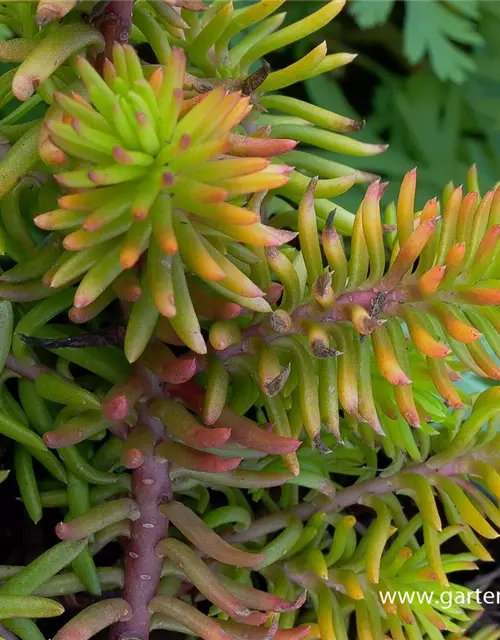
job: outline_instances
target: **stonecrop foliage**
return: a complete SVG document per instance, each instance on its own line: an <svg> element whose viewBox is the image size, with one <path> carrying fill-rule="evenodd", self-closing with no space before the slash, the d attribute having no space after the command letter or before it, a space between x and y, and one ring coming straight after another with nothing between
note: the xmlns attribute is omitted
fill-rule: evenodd
<svg viewBox="0 0 500 640"><path fill-rule="evenodd" d="M0 565L0 618L6 638L84 640L103 633L113 640L146 640L155 629L213 640L344 640L499 639L500 630L490 625L473 632L482 608L476 592L454 581L452 574L477 568L476 562L493 561L487 541L500 536L500 388L493 383L500 378L500 186L481 195L474 167L468 172L466 188L449 186L420 210L416 205L417 170L405 174L396 202L380 208L386 186L375 176L322 156L321 152L367 157L386 150L353 137L363 124L296 98L292 86L348 64L352 55L327 52L324 42L281 70L271 68L266 57L325 28L344 6L342 0L322 4L297 22L286 22L286 0L266 0L242 5L225 0L112 0L106 4L71 0L13 1L1 3L0 18L12 37L0 44L0 58L9 64L0 80L1 131L7 150L0 164L2 271L0 278L0 433L9 440L18 492L29 517L41 527L48 509L60 513L53 544L27 566ZM331 200L364 183L355 215ZM459 382L464 373L485 381L483 393L470 395ZM71 610L83 592L93 604ZM64 623L37 621L65 614Z"/></svg>

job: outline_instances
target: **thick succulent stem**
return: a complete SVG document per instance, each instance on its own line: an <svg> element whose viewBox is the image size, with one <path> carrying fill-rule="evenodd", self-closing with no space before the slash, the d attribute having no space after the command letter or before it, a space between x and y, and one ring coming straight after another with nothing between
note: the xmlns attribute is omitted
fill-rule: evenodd
<svg viewBox="0 0 500 640"><path fill-rule="evenodd" d="M412 288L406 285L402 285L391 291L384 291L379 285L369 289L347 292L340 295L330 309L315 314L317 321L328 322L336 322L346 319L345 311L344 309L346 305L355 304L360 306L370 313L392 313L397 309L399 305L409 300L412 295ZM292 315L292 317L302 318L311 316L312 314L310 305L305 304L299 306Z"/></svg>
<svg viewBox="0 0 500 640"><path fill-rule="evenodd" d="M133 0L110 0L105 7L100 22L100 30L104 38L105 44L104 51L99 55L96 65L98 69L102 68L105 58L111 58L113 45L116 42L123 44L127 42L129 38L132 26L132 22Z"/></svg>
<svg viewBox="0 0 500 640"><path fill-rule="evenodd" d="M6 368L12 371L20 376L20 377L32 380L35 380L42 371L47 370L47 368L41 365L35 365L25 364L20 361L14 356L11 353L7 358L6 364Z"/></svg>
<svg viewBox="0 0 500 640"><path fill-rule="evenodd" d="M334 323L349 320L346 310L347 306L353 304L361 306L371 315L375 317L381 314L395 314L402 304L413 298L415 294L414 287L403 285L389 292L382 291L378 286L364 290L347 292L339 296L330 308L320 312L311 303L305 303L298 306L291 315L294 325L288 333L269 333L267 317L261 324L252 325L242 332L242 341L218 352L218 357L225 361L243 353L243 347L245 338L257 336L262 338L269 342L301 331L300 323L305 320L313 320L320 323ZM191 354L198 362L199 368L204 368L204 357Z"/></svg>
<svg viewBox="0 0 500 640"><path fill-rule="evenodd" d="M0 624L0 637L4 640L18 640L17 636L9 630L2 624Z"/></svg>
<svg viewBox="0 0 500 640"><path fill-rule="evenodd" d="M160 513L159 506L171 499L172 495L168 464L158 462L150 453L144 463L133 471L133 497L140 510L140 518L133 522L131 528L131 535L126 548L124 583L122 596L132 608L132 615L129 620L118 623L111 632L110 640L147 640L149 636L149 628L151 615L148 610L149 602L156 593L161 575L162 562L156 551L157 543L168 535L168 519ZM140 422L154 430L156 442L164 439L163 427L148 417L145 408L139 407Z"/></svg>
<svg viewBox="0 0 500 640"><path fill-rule="evenodd" d="M171 491L167 465L156 461L152 455L140 467L133 472L133 496L139 507L141 514L140 518L132 523L131 536L126 549L124 585L122 596L132 608L132 616L129 620L117 624L111 635L111 640L147 640L149 634L150 614L148 608L149 602L156 593L161 575L162 562L155 550L159 541L166 537L168 529L168 519L160 513L158 506L170 499Z"/></svg>
<svg viewBox="0 0 500 640"><path fill-rule="evenodd" d="M148 640L149 630L151 615L148 608L150 601L157 591L161 576L162 562L156 551L157 544L168 535L168 519L159 511L159 506L173 498L168 463L157 461L151 452L146 458L143 464L132 472L132 495L140 511L140 518L131 523L131 535L126 547L124 581L122 596L132 609L132 616L128 620L115 624L110 635L111 640ZM153 432L156 443L166 439L166 434L160 421L149 416L145 402L139 402L137 406L139 421ZM10 354L6 362L7 368L24 378L35 380L46 368L42 366L25 365ZM146 395L151 398L162 396L161 380L145 371L140 371L147 382Z"/></svg>

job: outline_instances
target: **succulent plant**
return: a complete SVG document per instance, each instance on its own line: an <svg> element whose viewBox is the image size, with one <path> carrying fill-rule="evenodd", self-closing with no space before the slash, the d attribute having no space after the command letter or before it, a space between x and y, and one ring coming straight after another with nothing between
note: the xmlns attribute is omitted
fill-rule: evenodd
<svg viewBox="0 0 500 640"><path fill-rule="evenodd" d="M228 93L222 86L184 102L185 57L181 50L175 48L167 65L156 70L147 83L134 48L115 44L113 63L106 59L103 79L83 57L76 64L94 108L79 95L54 94L63 119L46 121L49 143L64 156L74 157L84 166L55 175L59 184L70 192L59 199L60 209L37 216L35 223L44 229L70 231L62 243L69 253L64 254L57 269L51 268L47 282L58 289L87 272L75 295L74 306L81 310L95 302L118 277L134 279L133 267L148 248L146 273L133 290L132 299L136 299L139 286L144 295L134 305L125 342L128 359L134 362L146 347L159 315L166 317L191 349L204 354L206 349L184 274L183 262L199 280L215 284L216 290L256 311L271 311L262 291L209 241L210 237L236 244L244 240L250 245L278 246L296 234L260 224L260 214L238 206L234 199L283 186L291 169L285 165L271 164L269 159L296 146L296 141L252 138L232 132L250 112L249 98L238 92Z"/></svg>
<svg viewBox="0 0 500 640"><path fill-rule="evenodd" d="M360 130L361 124L276 91L346 64L353 56L327 53L323 43L285 69L272 71L263 57L324 27L344 5L336 0L283 28L282 0L264 0L240 8L227 1L175 0L97 3L41 1L5 3L0 16L15 36L0 45L0 58L16 64L0 80L0 104L21 100L0 127L10 147L0 165L0 236L5 256L0 281L0 433L10 441L17 488L29 518L42 527L46 510L59 510L55 544L26 566L0 565L0 618L6 639L39 640L47 628L54 640L85 640L108 630L111 640L146 640L155 629L213 640L369 639L498 639L499 630L489 626L467 637L481 610L480 593L451 581L451 574L476 568L476 561L492 561L486 540L498 537L500 486L498 417L500 386L473 395L456 384L464 372L492 382L500 377L500 186L480 196L475 169L469 171L466 189L449 186L420 210L415 206L416 169L405 175L396 203L381 207L385 186L377 177L322 158L314 148L356 155L377 154L385 148L342 135ZM84 592L93 601L55 628L34 620L59 616ZM366 182L358 211L353 215L331 199ZM149 44L158 63L146 64L129 41ZM108 544L121 546L121 559L109 561ZM43 120L33 116L43 103Z"/></svg>

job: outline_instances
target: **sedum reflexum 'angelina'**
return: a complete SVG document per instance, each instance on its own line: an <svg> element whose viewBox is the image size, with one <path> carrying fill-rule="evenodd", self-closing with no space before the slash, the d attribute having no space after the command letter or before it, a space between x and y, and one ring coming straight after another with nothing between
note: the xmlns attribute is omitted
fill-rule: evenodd
<svg viewBox="0 0 500 640"><path fill-rule="evenodd" d="M112 62L106 59L103 79L83 57L76 64L92 105L79 95L54 94L59 117L46 120L47 139L41 142L56 146L66 156L77 159L79 168L57 174L55 179L68 193L59 198L60 209L40 215L34 220L39 227L67 232L63 245L67 250L45 278L45 282L58 289L86 273L76 292L74 306L80 310L99 303L99 296L110 302L109 286L128 277L132 301L143 291L139 301L133 305L124 348L130 361L135 361L145 348L160 315L166 317L183 341L199 354L207 352L182 266L234 301L256 311L271 311L263 297L265 293L223 254L229 251L245 253L240 243L259 246L278 246L296 234L261 224L259 213L240 206L234 199L285 185L290 168L267 159L294 148L296 141L249 137L233 132L251 110L249 98L220 87L192 99L184 100L185 55L175 48L166 67L159 67L146 82L135 49L115 44ZM147 264L140 282L133 286L136 264L147 248Z"/></svg>
<svg viewBox="0 0 500 640"><path fill-rule="evenodd" d="M56 447L64 468L32 441L28 449L52 474L51 488L35 490L26 481L26 460L18 480L27 509L61 509L66 518L55 529L61 541L26 567L0 566L0 611L6 625L22 638L42 638L32 620L14 618L12 595L18 598L18 615L38 617L60 614L53 597L86 591L102 597L63 626L54 639L89 638L111 625L111 638L147 638L151 629L177 631L209 640L235 638L321 639L347 638L351 620L359 638L441 638L443 632L460 633L473 623L480 606L475 592L452 582L452 573L476 569L476 560L493 560L482 541L498 537L500 511L491 496L499 497L498 387L479 395L467 420L455 416L452 427L433 437L423 431L417 446L422 462L389 468L377 476L376 450L362 445L356 434L343 424L344 443L327 438L330 450L320 456L307 448L301 450L305 467L294 483L285 484L288 476L263 469L266 458L242 447L238 452L245 460L238 471L229 456L239 429L237 415L226 409L216 427L208 430L182 406L159 393L145 413L138 402L139 419L122 444L116 435L96 446L89 440L91 423L99 419L99 400L90 391L55 375L30 368L18 385L23 409L38 431L46 424L56 427L43 436L49 447ZM96 566L97 553L115 540L127 541L124 565ZM263 517L255 518L246 490L281 486L278 493L267 495ZM126 392L130 401L133 383L116 387L103 406L106 414ZM468 551L456 554L443 552L440 547L456 537ZM64 406L54 422L47 412L47 401ZM21 442L22 427L11 417L11 437ZM407 600L412 593L434 593L432 601ZM206 615L195 606L204 599L213 605ZM496 629L485 628L479 638L496 639ZM171 488L162 484L170 460ZM167 518L176 529L174 537L166 537ZM308 488L307 500L299 500L298 485ZM107 593L122 587L122 598L106 597ZM407 517L408 498L416 507L415 515ZM222 494L222 503L210 504L212 493ZM258 574L267 591L256 588L253 580ZM132 470L132 499L125 497L131 487L127 468ZM107 427L125 437L117 422ZM93 432L106 427L102 415ZM215 445L221 458L205 451ZM455 593L449 606L444 594ZM196 443L198 458L188 450ZM357 521L363 524L363 535L356 530ZM20 368L11 358L9 366Z"/></svg>
<svg viewBox="0 0 500 640"><path fill-rule="evenodd" d="M86 591L97 595L121 587L122 598L103 598L62 627L56 639L91 636L110 625L112 639L147 638L151 629L176 630L205 638L346 638L351 618L361 639L443 637L442 632L459 633L481 606L473 592L451 582L451 573L476 568L475 560L492 560L484 539L495 539L500 525L497 416L500 399L498 386L473 399L452 384L464 369L495 378L497 338L496 320L497 224L499 189L478 197L477 191L446 190L442 209L435 200L414 213L415 171L404 180L397 206L387 210L387 259L378 206L383 187L376 181L369 187L356 217L350 251L329 223L318 237L310 189L298 209L298 246L267 252L264 266L284 290L272 314L212 322L208 336L213 350L206 359L189 352L177 358L159 338L148 346L131 373L121 351L112 347L75 348L93 343L90 335L67 339L68 328L45 323L73 303L73 288L34 305L19 322L7 366L24 378L18 382L19 406L13 397L0 428L24 448L16 472L23 500L34 521L48 508L62 509L65 516L55 530L62 543L61 562L72 563L71 572L59 573L60 565L42 561L21 569L5 583L9 593L26 596L26 583L41 597ZM56 373L37 363L37 343L53 351L60 361L75 363L97 375L69 380L67 365L58 364ZM115 539L127 539L122 566L99 566L93 556ZM45 488L28 481L34 458L56 479ZM8 619L6 624L23 638L36 637L32 621ZM434 592L432 603L408 602L402 593ZM440 547L456 536L467 552L448 555ZM256 519L248 497L260 503L263 516ZM213 605L207 615L195 607L204 598ZM406 498L412 500L418 512L409 519ZM451 608L442 600L449 591L457 594ZM256 574L265 581L267 592L255 588ZM210 502L212 492L223 493L223 504ZM54 421L47 408L55 404L61 408ZM361 537L355 529L357 519L367 528ZM178 532L167 538L168 521ZM494 629L486 629L484 638L496 638ZM258 424L244 415L255 410ZM31 423L43 441L21 422ZM58 545L46 554L60 554Z"/></svg>
<svg viewBox="0 0 500 640"><path fill-rule="evenodd" d="M384 186L374 177L315 155L315 149L366 156L384 150L341 134L359 130L360 124L276 91L346 64L353 56L327 53L323 43L283 70L270 70L262 58L323 28L343 6L338 0L323 4L301 21L283 26L282 0L266 0L242 6L223 0L112 1L82 20L91 3L42 1L5 3L0 14L15 36L0 46L0 56L15 66L0 79L0 101L21 100L0 127L11 146L0 166L0 231L5 253L0 281L0 433L11 441L12 464L22 502L31 520L44 523L47 510L57 511L56 543L27 566L0 565L0 636L43 640L44 620L72 609L76 594L90 594L94 602L49 631L54 640L85 640L103 633L113 640L147 640L152 632L176 632L209 640L345 640L353 635L362 640L497 640L497 628L468 631L482 609L476 593L454 582L454 574L492 560L487 543L500 533L499 386L471 396L455 384L462 372L497 381L500 374L499 258L500 187L480 196L474 169L469 174L467 192L447 186L442 198L415 210L416 171L405 176L397 203L380 212ZM371 182L355 216L329 200L359 182ZM149 42L159 64L145 65L127 41L132 21L131 42ZM42 122L33 119L32 110L49 105ZM119 543L121 558L107 546Z"/></svg>

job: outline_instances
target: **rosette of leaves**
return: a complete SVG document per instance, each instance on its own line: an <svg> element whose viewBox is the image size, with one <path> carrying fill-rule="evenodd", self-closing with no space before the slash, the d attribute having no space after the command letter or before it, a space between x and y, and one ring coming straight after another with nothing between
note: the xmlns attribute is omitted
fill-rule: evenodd
<svg viewBox="0 0 500 640"><path fill-rule="evenodd" d="M445 193L440 219L438 201L429 201L421 212L414 213L416 174L411 171L404 180L396 210L389 209L387 245L378 209L384 188L376 181L369 188L356 217L350 247L346 247L329 219L319 238L317 232L312 183L299 208L297 224L300 250L292 246L268 247L260 261L254 261L248 273L257 288L271 291L274 283L282 293L271 314L251 319L237 307L231 307L234 318L229 320L227 303L215 301L209 315L216 320L207 323L211 352L206 360L195 351L176 358L168 346L191 346L170 318L153 316L157 340L147 345L142 326L135 325L145 348L140 361L173 387L169 392L180 397L212 424L217 422L227 402L242 415L256 403L263 408L264 419L274 423L280 436L300 438L303 426L309 439L320 447L325 430L339 438L339 411L368 444L381 443L390 459L402 460L403 454L419 460L412 427L435 433L430 423L447 419L440 400L457 410L468 400L452 383L466 370L485 378L498 379L498 279L498 189L479 197L475 190L463 196L461 188ZM72 290L42 304L44 318L52 317L68 306ZM287 469L298 475L300 465L293 450L283 458ZM21 334L35 333L37 325L23 320L16 331ZM196 374L208 391L206 398L189 382ZM26 347L16 337L13 351L27 357ZM2 276L7 281L18 267Z"/></svg>
<svg viewBox="0 0 500 640"><path fill-rule="evenodd" d="M100 36L89 27L72 22L73 11L68 14L66 49L62 51L52 23L40 30L40 47L33 47L21 65L13 72L12 91L20 100L53 102L39 138L39 153L44 162L59 167L74 157L83 168L59 174L59 183L72 192L59 198L60 209L35 218L39 227L61 230L84 222L84 230L67 235L63 246L77 251L71 260L64 254L45 275L45 283L57 288L88 272L76 296L74 319L90 320L120 292L127 302L135 302L126 339L126 352L131 361L141 354L161 313L183 334L183 341L201 354L205 349L196 315L207 299L204 283L235 304L225 312L230 315L238 306L255 311L269 310L269 303L280 291L264 291L249 280L246 273L258 259L243 243L259 247L277 245L293 237L289 231L264 227L257 221L261 212L243 210L241 197L271 189L295 203L301 199L309 178L280 164L269 164L269 157L277 156L307 171L316 170L314 156L302 151L291 157L287 152L299 141L357 155L372 155L386 148L382 145L368 145L335 133L360 129L359 123L288 97L268 93L310 75L326 72L349 60L343 54L328 56L323 45L295 66L263 76L259 71L249 75L251 63L264 53L262 23L283 3L261 4L242 12L215 11L216 4L200 14L189 4L180 12L194 24L177 39L164 27L178 16L178 23L187 24L177 9L160 2L134 8L136 23L148 37L159 60L168 66L156 68L147 82L133 51L115 48L115 67L106 59L104 81L81 58L77 65L89 103L56 90L78 83L71 68L58 66L78 47L75 29L83 29L91 44L98 45ZM198 75L211 66L200 61L213 59L213 45L225 60L233 37L243 28L254 26L248 34L249 52L227 69L217 56L215 62L227 79L200 79L184 71L179 50L171 50L170 41L184 48ZM319 217L325 217L333 205L326 198L342 193L358 180L365 181L371 177L325 161L316 204ZM333 2L307 19L278 31L266 45L266 52L321 28L338 13L343 3ZM17 150L30 161L38 130L30 128L8 155L14 176L8 174L8 187L15 183L24 163L17 156ZM188 174L210 159L220 159L220 153L235 155L230 175L228 162L211 166L212 178L204 171L208 185L199 192L188 187ZM228 118L211 132L192 123L209 115L211 108L227 109L234 123ZM294 205L270 195L265 207L293 217ZM140 283L132 268L150 244L147 272ZM352 227L352 214L337 208L337 227L348 234ZM211 43L220 21L227 13L227 30L219 47ZM284 119L268 116L270 125L259 121L262 106L285 113ZM38 23L47 24L52 5L42 2L38 8ZM205 161L194 150L206 135L213 138L213 149L204 148ZM135 192L129 213L123 210L128 196L125 185ZM77 191L96 187L94 196L77 199ZM284 16L272 16L273 32L280 26ZM114 237L124 234L126 238L119 252ZM163 96L153 95L160 85L165 74ZM57 247L47 253L47 264L52 264ZM194 276L184 280L182 262ZM42 67L40 61L44 50L51 61ZM8 53L16 44L16 38L5 45ZM233 130L244 117L245 130ZM98 217L83 216L83 206ZM155 291L149 291L147 281L155 280ZM34 296L43 296L43 288L35 287ZM24 272L38 273L28 262ZM149 175L152 167L164 169L157 174ZM111 200L101 206L101 198L108 194ZM179 152L184 159L166 157ZM269 139L274 127L278 138ZM295 142L285 136L294 134ZM27 102L23 114L30 110Z"/></svg>
<svg viewBox="0 0 500 640"><path fill-rule="evenodd" d="M103 80L84 58L77 60L79 71L95 109L80 96L54 95L62 113L62 121L51 119L45 122L51 145L78 160L83 167L57 174L57 182L71 192L59 198L60 209L36 217L35 224L46 229L68 230L62 245L68 250L44 279L52 287L62 287L87 272L76 293L74 303L76 309L102 308L113 294L108 288L119 276L130 293L131 302L143 293L133 307L125 340L127 357L133 362L142 353L161 313L196 352L204 353L205 346L184 273L183 262L199 279L213 284L216 290L256 311L270 310L261 290L223 254L239 252L241 240L254 245L280 245L295 234L260 224L259 213L240 207L234 198L284 185L290 169L267 159L295 145L295 141L250 138L232 131L250 111L249 98L218 88L198 99L184 100L184 53L174 49L168 67L158 69L147 83L133 47L114 45L114 64L106 60ZM140 284L133 269L147 248L147 266ZM222 253L215 245L224 246Z"/></svg>
<svg viewBox="0 0 500 640"><path fill-rule="evenodd" d="M185 76L184 90L195 98L221 85L229 91L242 91L256 107L246 120L253 137L269 136L274 127L273 137L287 139L291 136L306 145L323 148L341 154L367 156L378 154L385 149L385 145L364 143L340 134L357 131L364 125L299 100L275 93L305 79L329 72L345 65L354 58L349 54L328 54L324 42L295 64L269 74L265 66L253 72L254 63L269 53L321 29L342 10L343 2L335 0L306 18L286 27L281 27L286 13L275 13L285 2L263 2L237 10L230 3L214 3L208 8L200 3L138 2L134 4L132 39L139 42L147 40L161 64L168 64L172 45L185 50L191 72ZM35 162L36 131L32 117L44 102L52 105L54 91L70 91L77 80L71 64L72 56L87 46L91 59L102 46L111 57L110 45L106 37L107 22L103 27L104 39L95 27L82 23L87 4L39 2L37 18L33 2L29 8L22 2L10 4L13 14L21 13L26 26L22 30L8 10L3 18L11 27L16 37L0 45L0 59L19 64L3 76L2 105L13 97L23 102L5 121L1 131L11 143L26 135L12 153L12 167L4 177L3 192L7 192L25 171ZM336 162L317 163L314 154L302 152L281 159L297 168L281 191L287 200L276 199L274 205L286 210L291 208L287 201L298 202L307 185L306 173L320 174L325 179L317 203L319 215L325 219L331 208L328 198L340 195L355 183L370 181L373 176ZM352 214L338 207L337 226L348 234L352 226ZM49 164L59 158L42 153L42 158ZM19 120L31 115L31 124L18 125ZM103 18L99 15L91 19L96 26ZM124 15L114 20L121 25ZM243 40L238 42L240 33L245 33ZM29 35L36 32L36 39Z"/></svg>

